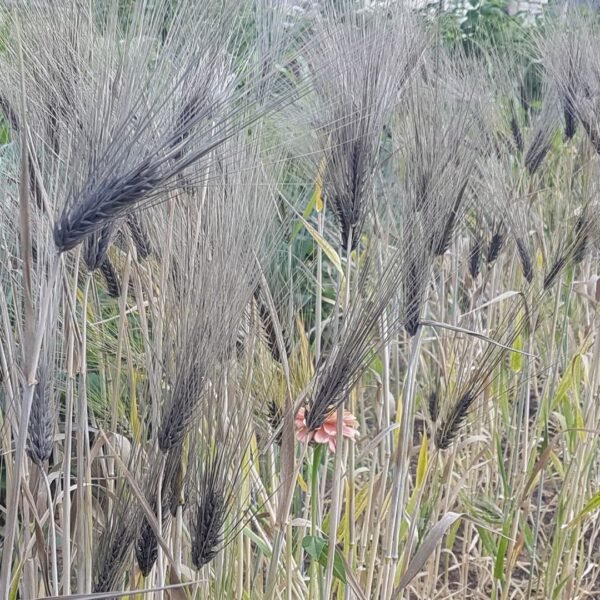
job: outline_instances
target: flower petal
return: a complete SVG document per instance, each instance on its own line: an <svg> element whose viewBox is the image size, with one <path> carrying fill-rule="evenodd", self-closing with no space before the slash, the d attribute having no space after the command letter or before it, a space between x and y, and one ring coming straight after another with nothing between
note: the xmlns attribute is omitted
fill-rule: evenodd
<svg viewBox="0 0 600 600"><path fill-rule="evenodd" d="M298 429L302 428L305 424L305 407L301 407L296 414L295 419L295 425Z"/></svg>
<svg viewBox="0 0 600 600"><path fill-rule="evenodd" d="M325 422L322 426L321 428L329 435L336 435L337 427L337 423L329 423Z"/></svg>
<svg viewBox="0 0 600 600"><path fill-rule="evenodd" d="M298 441L304 444L305 444L311 441L313 437L313 432L308 431L306 428L302 428L296 432L296 437Z"/></svg>
<svg viewBox="0 0 600 600"><path fill-rule="evenodd" d="M322 429L324 428L318 428L314 433L314 440L318 443L326 443L330 440L331 436L327 434L328 433Z"/></svg>
<svg viewBox="0 0 600 600"><path fill-rule="evenodd" d="M355 439L358 435L358 430L344 425L343 430L343 436L351 439Z"/></svg>

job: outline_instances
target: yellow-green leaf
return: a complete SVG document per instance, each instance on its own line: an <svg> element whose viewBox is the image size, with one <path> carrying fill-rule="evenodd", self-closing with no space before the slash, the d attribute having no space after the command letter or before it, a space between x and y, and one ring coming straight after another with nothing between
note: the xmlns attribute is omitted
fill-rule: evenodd
<svg viewBox="0 0 600 600"><path fill-rule="evenodd" d="M306 482L300 473L298 473L297 479L297 483L299 487L302 491L304 494L308 493L308 487Z"/></svg>
<svg viewBox="0 0 600 600"><path fill-rule="evenodd" d="M303 216L298 215L298 217L308 232L314 240L321 248L324 253L342 277L342 287L343 289L344 273L341 260L339 255L335 250L306 220Z"/></svg>
<svg viewBox="0 0 600 600"><path fill-rule="evenodd" d="M569 527L575 526L578 523L588 514L599 509L600 507L600 491L594 494L579 513L569 524Z"/></svg>
<svg viewBox="0 0 600 600"><path fill-rule="evenodd" d="M302 216L306 220L313 210L314 209L318 212L323 211L322 188L322 175L325 165L325 159L322 160L315 179L315 188L304 210ZM295 225L291 236L291 240L294 240L298 234L302 226L301 221Z"/></svg>
<svg viewBox="0 0 600 600"><path fill-rule="evenodd" d="M322 179L325 167L325 158L323 158L320 163L317 175L315 182L315 186L313 194L315 210L320 213L323 209L322 188Z"/></svg>
<svg viewBox="0 0 600 600"><path fill-rule="evenodd" d="M520 352L522 349L522 337L519 333L516 338L513 344L513 348L517 352L510 352L510 367L513 372L518 373L522 370L522 355Z"/></svg>
<svg viewBox="0 0 600 600"><path fill-rule="evenodd" d="M131 430L135 441L139 441L141 438L141 427L138 415L137 402L137 396L136 391L137 387L136 382L136 373L134 369L131 369L130 398L130 415L129 415Z"/></svg>
<svg viewBox="0 0 600 600"><path fill-rule="evenodd" d="M558 404L568 398L567 392L573 389L581 379L581 354L576 354L571 360L568 367L562 375L556 390L552 405L552 409L555 409Z"/></svg>

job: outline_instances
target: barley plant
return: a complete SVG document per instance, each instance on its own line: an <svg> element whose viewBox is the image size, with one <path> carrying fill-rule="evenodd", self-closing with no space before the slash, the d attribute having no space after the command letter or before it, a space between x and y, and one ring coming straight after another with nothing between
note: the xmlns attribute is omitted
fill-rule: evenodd
<svg viewBox="0 0 600 600"><path fill-rule="evenodd" d="M600 599L600 25L594 9L549 6L540 15L510 12L502 0L423 6L398 0L1 0L0 20L0 600L123 598L190 599Z"/></svg>

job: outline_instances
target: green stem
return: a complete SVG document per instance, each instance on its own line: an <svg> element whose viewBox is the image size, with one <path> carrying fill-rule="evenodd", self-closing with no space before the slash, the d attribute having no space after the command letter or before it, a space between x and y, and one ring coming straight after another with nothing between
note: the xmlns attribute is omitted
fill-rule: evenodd
<svg viewBox="0 0 600 600"><path fill-rule="evenodd" d="M314 447L311 474L311 536L316 537L320 529L319 494L319 473L322 462L323 452L324 446L320 444ZM318 584L318 597L323 599L323 580L320 566L317 560L311 559L311 595L315 597L316 588Z"/></svg>

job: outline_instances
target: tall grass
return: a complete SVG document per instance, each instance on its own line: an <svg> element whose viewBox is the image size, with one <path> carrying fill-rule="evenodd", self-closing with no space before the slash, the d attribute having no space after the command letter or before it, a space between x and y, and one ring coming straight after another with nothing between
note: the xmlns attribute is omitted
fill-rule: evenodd
<svg viewBox="0 0 600 600"><path fill-rule="evenodd" d="M60 598L595 598L600 588L598 560L600 328L599 80L600 32L593 20L575 14L527 24L514 20L519 46L477 34L450 40L442 19L396 3L153 0L96 2L30 0L6 3L0 12L0 110L6 139L0 149L0 495L1 599Z"/></svg>

